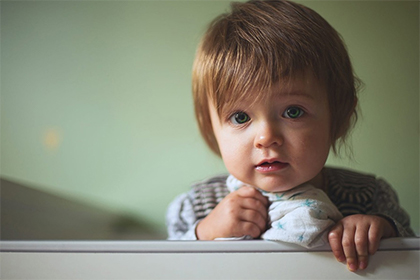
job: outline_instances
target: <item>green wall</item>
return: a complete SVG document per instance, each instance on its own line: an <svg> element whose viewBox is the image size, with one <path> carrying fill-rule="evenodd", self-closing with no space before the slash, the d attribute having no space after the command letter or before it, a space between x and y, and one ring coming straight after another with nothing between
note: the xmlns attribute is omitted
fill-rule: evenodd
<svg viewBox="0 0 420 280"><path fill-rule="evenodd" d="M192 182L226 171L221 161L210 153L199 136L193 114L191 95L191 67L197 43L208 22L229 7L229 1L28 1L1 1L1 175L8 179L28 184L45 191L146 218L160 230L165 231L164 218L167 205L178 194L187 191ZM414 229L419 233L419 5L417 1L406 2L398 1L300 1L322 14L345 38L357 73L366 85L360 96L362 115L353 136L354 160L330 158L329 164L343 166L383 176L395 187L402 203L411 216Z"/></svg>

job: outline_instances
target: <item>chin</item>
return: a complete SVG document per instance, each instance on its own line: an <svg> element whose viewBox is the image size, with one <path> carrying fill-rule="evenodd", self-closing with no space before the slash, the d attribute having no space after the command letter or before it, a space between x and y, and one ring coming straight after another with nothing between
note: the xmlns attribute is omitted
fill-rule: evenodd
<svg viewBox="0 0 420 280"><path fill-rule="evenodd" d="M262 190L273 193L278 192L283 192L288 191L294 188L296 186L294 185L286 184L282 183L272 184L265 184L261 183L258 187L259 188Z"/></svg>

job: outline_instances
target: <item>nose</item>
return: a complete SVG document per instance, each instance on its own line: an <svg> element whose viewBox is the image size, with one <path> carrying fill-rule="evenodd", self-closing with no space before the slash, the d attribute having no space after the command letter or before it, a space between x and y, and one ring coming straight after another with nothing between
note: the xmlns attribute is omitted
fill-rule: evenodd
<svg viewBox="0 0 420 280"><path fill-rule="evenodd" d="M257 132L255 136L254 145L257 149L267 148L273 145L277 145L279 146L283 144L283 137L279 126L275 124L269 122L265 122L261 124L260 125Z"/></svg>

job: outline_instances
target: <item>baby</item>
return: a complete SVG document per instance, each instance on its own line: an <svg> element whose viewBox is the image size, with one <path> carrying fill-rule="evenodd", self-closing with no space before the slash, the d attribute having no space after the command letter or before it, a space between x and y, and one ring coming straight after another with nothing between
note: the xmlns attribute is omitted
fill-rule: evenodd
<svg viewBox="0 0 420 280"><path fill-rule="evenodd" d="M338 261L345 261L351 271L367 268L368 256L375 253L382 238L398 236L413 236L408 215L400 206L396 194L388 183L371 175L324 166L330 151L337 153L338 146L344 143L357 118L357 91L359 82L355 75L345 46L339 34L317 13L302 5L286 1L252 1L244 3L233 3L231 12L218 17L211 23L198 48L193 69L193 93L196 116L202 136L212 151L221 157L230 174L211 178L193 185L190 191L177 197L168 208L167 221L169 239L211 240L225 238L249 236L255 238L276 235L285 224L277 223L270 212L276 204L283 211L281 202L270 202L267 197L298 192L301 187L308 187L308 194L315 189L327 206L331 204L320 194L325 194L343 216L342 220L335 212L320 215L332 222L319 233L328 232L328 240L333 253ZM301 217L292 211L287 222L302 220L298 227L308 225ZM229 192L229 177L239 181L234 187L243 186ZM301 233L292 238L300 239ZM320 239L313 238L314 245Z"/></svg>

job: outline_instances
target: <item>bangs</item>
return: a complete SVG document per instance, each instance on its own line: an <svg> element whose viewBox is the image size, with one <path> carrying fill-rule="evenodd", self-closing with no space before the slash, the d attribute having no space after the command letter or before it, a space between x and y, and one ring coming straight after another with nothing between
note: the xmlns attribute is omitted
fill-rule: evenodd
<svg viewBox="0 0 420 280"><path fill-rule="evenodd" d="M279 82L286 83L292 77L298 73L310 69L318 79L322 79L322 71L325 67L320 55L325 49L315 31L310 27L311 23L307 23L303 26L302 21L290 22L279 20L277 12L273 11L273 7L267 10L244 11L244 7L240 6L236 9L235 3L233 7L234 13L227 15L223 15L215 20L209 28L210 32L202 39L196 59L197 65L202 69L195 69L201 81L194 81L203 85L207 90L205 94L214 105L220 115L222 111L231 109L237 101L246 101L251 104L269 96L269 89ZM245 15L252 13L252 18ZM314 37L318 40L308 40Z"/></svg>
<svg viewBox="0 0 420 280"><path fill-rule="evenodd" d="M276 91L269 90L280 83L287 86L288 81L293 77L309 68L309 64L299 58L293 62L287 62L287 57L264 49L257 49L262 46L253 46L250 44L240 43L236 46L233 46L234 52L228 54L223 58L223 62L224 67L215 69L209 69L209 75L211 79L213 90L209 92L209 98L217 109L219 114L223 111L233 109L237 103L245 103L250 106L264 99L270 99Z"/></svg>

